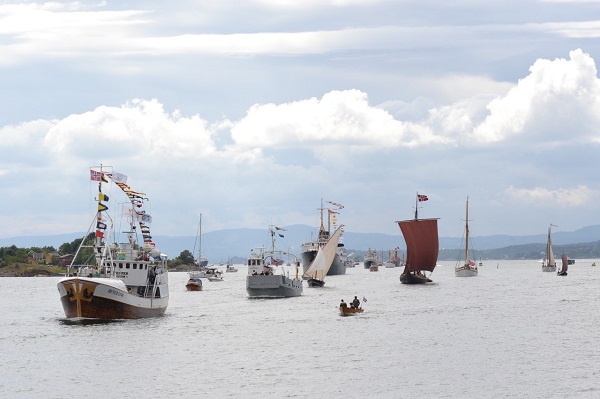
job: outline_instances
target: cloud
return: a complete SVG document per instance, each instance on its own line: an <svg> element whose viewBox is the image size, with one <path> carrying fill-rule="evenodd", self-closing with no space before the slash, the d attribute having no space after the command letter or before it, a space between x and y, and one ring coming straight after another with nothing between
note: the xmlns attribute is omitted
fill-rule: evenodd
<svg viewBox="0 0 600 399"><path fill-rule="evenodd" d="M563 206L575 208L585 204L597 197L600 191L592 189L584 185L581 185L576 187L551 190L547 188L537 187L530 189L520 189L510 186L506 191L509 197L522 203L526 202L537 207L550 207Z"/></svg>
<svg viewBox="0 0 600 399"><path fill-rule="evenodd" d="M198 116L183 117L177 112L169 114L165 112L163 105L156 100L143 100L135 99L120 107L99 107L92 111L77 115L71 115L56 123L48 131L43 141L44 146L59 157L69 154L82 159L92 159L100 153L110 154L112 159L132 157L151 159L205 157L215 152L215 144L212 138L216 130Z"/></svg>
<svg viewBox="0 0 600 399"><path fill-rule="evenodd" d="M506 96L496 98L487 105L489 113L484 122L475 128L475 139L484 142L496 142L512 137L526 134L532 137L544 136L551 132L573 131L568 136L569 141L575 139L583 142L596 141L600 138L600 130L594 128L600 121L600 84L596 75L595 61L588 55L579 49L569 52L570 59L538 60L531 66L529 75L521 80ZM574 122L578 125L573 132Z"/></svg>
<svg viewBox="0 0 600 399"><path fill-rule="evenodd" d="M326 92L321 99L313 98L290 103L254 105L243 119L236 123L232 129L232 137L237 145L244 147L255 148L281 147L285 148L294 147L316 148L321 146L340 145L365 151L381 148L430 144L448 142L445 138L433 134L427 127L396 120L385 110L371 106L368 102L366 93L356 90Z"/></svg>

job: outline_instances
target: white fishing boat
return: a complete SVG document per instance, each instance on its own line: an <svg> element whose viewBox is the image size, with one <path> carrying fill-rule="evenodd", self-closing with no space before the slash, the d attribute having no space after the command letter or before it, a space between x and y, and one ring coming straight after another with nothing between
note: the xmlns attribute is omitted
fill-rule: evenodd
<svg viewBox="0 0 600 399"><path fill-rule="evenodd" d="M470 277L478 275L478 268L476 264L473 260L469 259L469 244L468 205L468 198L467 196L466 207L465 232L465 244L464 261L462 265L457 264L455 267L455 275L458 277Z"/></svg>
<svg viewBox="0 0 600 399"><path fill-rule="evenodd" d="M336 250L341 233L342 226L339 226L332 236L327 240L324 246L320 247L317 254L303 275L303 278L308 280L307 282L309 287L320 287L324 286L325 282L324 280L336 254Z"/></svg>
<svg viewBox="0 0 600 399"><path fill-rule="evenodd" d="M552 224L551 223L548 229L548 233L546 249L545 258L542 264L542 272L556 272L556 262L554 257L552 244L551 233L551 226L558 227Z"/></svg>
<svg viewBox="0 0 600 399"><path fill-rule="evenodd" d="M169 294L167 264L167 257L156 248L150 233L151 215L145 211L143 205L148 199L144 193L134 191L126 184L127 176L115 172L109 167L91 167L91 180L98 183L97 209L89 230L78 248L73 261L67 270L67 277L60 279L57 285L66 318L73 319L98 319L102 320L131 319L160 316L164 314L168 306ZM118 239L112 223L114 219L108 215L109 196L105 194L112 186L111 181L127 196L126 207L122 210L115 207L114 211L120 216L124 215L128 227L123 234L127 241L117 244L108 242ZM78 266L74 263L78 259L94 259L93 263ZM124 201L113 201L113 203L121 203Z"/></svg>
<svg viewBox="0 0 600 399"><path fill-rule="evenodd" d="M295 255L275 248L275 226L270 226L269 229L271 236L271 249L266 251L264 247L251 250L251 254L247 260L248 272L246 279L246 289L247 293L250 298L277 298L294 297L302 295L303 291L302 279L300 279L298 274L300 265ZM287 273L282 263L274 260L281 256L287 256L295 260L295 277L290 277L288 271Z"/></svg>
<svg viewBox="0 0 600 399"><path fill-rule="evenodd" d="M426 195L421 195L417 193L415 208L415 215L414 219L397 222L401 230L405 240L407 248L407 253L405 266L400 278L401 283L406 284L423 284L433 282L430 278L426 276L425 271L432 273L436 266L439 249L439 243L437 223L437 219L418 219L418 203L429 200Z"/></svg>

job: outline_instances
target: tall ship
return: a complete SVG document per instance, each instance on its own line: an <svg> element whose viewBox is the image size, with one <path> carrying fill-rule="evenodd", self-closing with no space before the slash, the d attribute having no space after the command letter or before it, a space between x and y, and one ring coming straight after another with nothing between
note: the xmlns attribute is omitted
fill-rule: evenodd
<svg viewBox="0 0 600 399"><path fill-rule="evenodd" d="M373 266L378 266L379 262L379 257L376 250L373 250L369 248L366 253L364 257L363 264L365 269L369 269Z"/></svg>
<svg viewBox="0 0 600 399"><path fill-rule="evenodd" d="M401 284L423 284L430 283L433 281L426 275L426 271L432 273L436 266L439 250L439 243L437 223L438 218L432 219L418 219L418 203L429 200L427 196L417 193L415 208L415 215L414 219L401 221L397 221L405 240L407 248L407 254L404 269L400 277Z"/></svg>
<svg viewBox="0 0 600 399"><path fill-rule="evenodd" d="M301 249L301 256L303 273L306 271L318 252L319 248L323 247L330 237L331 226L333 217L333 224L336 225L337 220L336 216L344 207L338 203L327 201L328 204L332 205L332 208L325 208L323 204L323 199L321 199L320 216L320 225L318 235L316 239L302 244ZM327 275L344 275L348 266L347 253L341 236L336 249L334 258L329 268ZM324 211L327 211L327 229L324 225Z"/></svg>
<svg viewBox="0 0 600 399"><path fill-rule="evenodd" d="M309 266L303 274L303 278L308 280L307 283L309 287L323 287L325 284L325 278L334 258L341 233L342 226L339 226L332 236L328 239L324 246L319 247L317 254Z"/></svg>
<svg viewBox="0 0 600 399"><path fill-rule="evenodd" d="M97 204L97 211L88 230L75 254L73 262L67 269L67 277L60 279L57 285L65 316L69 319L97 319L101 320L132 319L161 316L167 309L169 297L167 258L155 245L150 234L151 215L145 211L144 205L148 200L145 194L131 189L127 183L127 176L113 171L111 167L91 167L90 174L91 180L98 183ZM127 197L123 209L115 209L115 213L124 218L125 231L117 235L113 223L113 219L109 214L109 196L105 194L113 187L112 181ZM90 264L74 265L76 259L85 259Z"/></svg>
<svg viewBox="0 0 600 399"><path fill-rule="evenodd" d="M302 295L303 291L303 286L302 279L298 276L300 266L294 254L275 249L275 242L276 230L284 230L275 226L269 226L271 238L271 249L267 250L263 247L251 250L251 254L247 260L248 272L246 279L246 289L247 293L250 298L277 298L294 297ZM287 256L294 259L296 268L294 277L290 277L288 272L284 269L284 263L279 260L283 256Z"/></svg>
<svg viewBox="0 0 600 399"><path fill-rule="evenodd" d="M461 265L457 264L455 267L455 276L460 277L470 277L478 275L478 268L474 260L469 259L469 240L468 207L468 198L467 196L466 207L465 232L465 240L464 263Z"/></svg>
<svg viewBox="0 0 600 399"><path fill-rule="evenodd" d="M546 247L545 258L542 265L542 271L547 272L552 272L556 271L556 262L554 257L553 250L551 235L551 226L558 227L550 223L548 230L547 244Z"/></svg>

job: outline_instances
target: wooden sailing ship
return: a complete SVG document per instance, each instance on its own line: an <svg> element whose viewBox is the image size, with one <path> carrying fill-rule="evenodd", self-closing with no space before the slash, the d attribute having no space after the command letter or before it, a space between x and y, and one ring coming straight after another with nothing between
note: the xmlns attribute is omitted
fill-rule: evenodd
<svg viewBox="0 0 600 399"><path fill-rule="evenodd" d="M566 276L567 274L568 267L569 261L568 257L564 252L561 256L562 264L561 270L557 272L557 275L562 276Z"/></svg>
<svg viewBox="0 0 600 399"><path fill-rule="evenodd" d="M397 221L404 237L407 247L407 255L404 269L400 277L400 281L404 284L423 284L433 282L430 278L426 276L426 272L433 272L436 266L439 250L439 243L437 223L438 218L430 219L418 219L418 202L428 201L428 196L417 194L414 219L402 221Z"/></svg>

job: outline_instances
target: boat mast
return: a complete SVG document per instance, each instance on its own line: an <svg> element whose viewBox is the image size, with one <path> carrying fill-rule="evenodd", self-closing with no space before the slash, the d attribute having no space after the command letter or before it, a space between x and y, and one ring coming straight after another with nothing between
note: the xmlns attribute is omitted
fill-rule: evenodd
<svg viewBox="0 0 600 399"><path fill-rule="evenodd" d="M418 218L418 199L419 197L418 192L417 192L415 200L415 215L414 219L417 220Z"/></svg>
<svg viewBox="0 0 600 399"><path fill-rule="evenodd" d="M469 240L468 213L468 197L467 195L466 208L466 217L465 222L466 220L465 235L465 265L468 264L468 252Z"/></svg>
<svg viewBox="0 0 600 399"><path fill-rule="evenodd" d="M202 254L201 250L202 244L202 231L201 227L202 221L202 213L200 213L199 226L198 230L199 250L198 262L198 266L201 266L202 260Z"/></svg>

